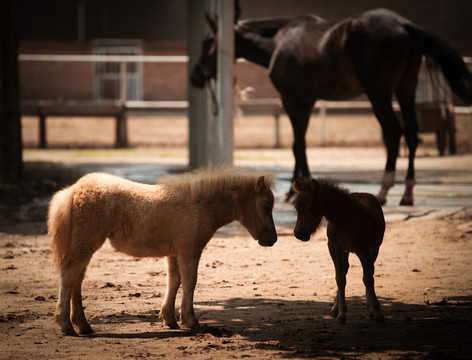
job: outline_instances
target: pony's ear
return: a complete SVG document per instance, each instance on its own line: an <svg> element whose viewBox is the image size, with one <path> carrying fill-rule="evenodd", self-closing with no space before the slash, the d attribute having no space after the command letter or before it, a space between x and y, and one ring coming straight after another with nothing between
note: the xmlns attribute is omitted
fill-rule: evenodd
<svg viewBox="0 0 472 360"><path fill-rule="evenodd" d="M261 191L264 184L265 177L264 176L260 176L257 181L255 187L256 192L260 192Z"/></svg>
<svg viewBox="0 0 472 360"><path fill-rule="evenodd" d="M311 188L313 191L317 191L319 188L319 184L317 180L313 179L312 178L311 185L310 183Z"/></svg>
<svg viewBox="0 0 472 360"><path fill-rule="evenodd" d="M311 186L302 180L298 179L294 179L293 183L292 184L292 189L297 193L299 193L303 191L309 191Z"/></svg>
<svg viewBox="0 0 472 360"><path fill-rule="evenodd" d="M216 19L211 17L208 13L209 12L205 12L205 16L206 20L209 25L211 29L214 34L217 34L218 28Z"/></svg>

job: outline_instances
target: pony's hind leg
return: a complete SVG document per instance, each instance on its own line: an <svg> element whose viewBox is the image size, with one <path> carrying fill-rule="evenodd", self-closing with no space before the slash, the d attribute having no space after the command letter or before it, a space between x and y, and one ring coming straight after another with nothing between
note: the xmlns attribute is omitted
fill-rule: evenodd
<svg viewBox="0 0 472 360"><path fill-rule="evenodd" d="M366 288L366 306L369 317L375 319L376 322L384 322L385 318L380 308L380 304L377 298L374 287L374 266L373 262L369 256L359 256L362 264L363 270L363 281Z"/></svg>
<svg viewBox="0 0 472 360"><path fill-rule="evenodd" d="M84 313L84 309L82 303L82 295L81 288L86 268L84 267L78 275L77 281L74 285L72 293L72 317L71 315L72 323L79 328L79 333L87 335L91 334L94 332L86 318Z"/></svg>
<svg viewBox="0 0 472 360"><path fill-rule="evenodd" d="M81 295L81 284L84 277L85 269L88 262L83 266L71 265L69 261L69 265L63 265L60 270L61 282L59 296L55 316L55 320L61 327L62 332L66 335L77 335L73 327L71 320L71 300L72 302L72 320L74 324L78 325L80 333L90 333L91 329L86 319L83 311Z"/></svg>
<svg viewBox="0 0 472 360"><path fill-rule="evenodd" d="M338 289L331 312L332 316L336 318L337 322L342 324L346 322L347 318L346 314L347 310L347 307L345 299L346 273L347 274L349 268L349 264L348 259L349 254L341 249L336 247L329 242L328 245L329 249L335 268L335 276Z"/></svg>
<svg viewBox="0 0 472 360"><path fill-rule="evenodd" d="M76 336L77 335L74 329L70 320L70 316L71 306L70 307L73 283L73 279L71 279L73 275L69 269L61 269L61 273L60 288L58 300L56 308L55 316L55 320L60 326L63 334L68 335Z"/></svg>
<svg viewBox="0 0 472 360"><path fill-rule="evenodd" d="M61 281L60 292L55 317L56 321L61 327L63 333L67 335L77 335L71 323L77 325L81 334L91 334L93 331L85 316L82 304L81 286L84 278L86 269L94 252L104 243L105 237L102 239L97 238L95 242L89 241L74 241L81 246L72 247L68 255L64 260L60 270ZM76 239L79 237L72 237Z"/></svg>
<svg viewBox="0 0 472 360"><path fill-rule="evenodd" d="M175 301L177 292L181 282L179 267L176 257L168 256L167 259L167 284L165 298L159 314L159 318L163 320L165 325L173 329L179 329L175 316Z"/></svg>

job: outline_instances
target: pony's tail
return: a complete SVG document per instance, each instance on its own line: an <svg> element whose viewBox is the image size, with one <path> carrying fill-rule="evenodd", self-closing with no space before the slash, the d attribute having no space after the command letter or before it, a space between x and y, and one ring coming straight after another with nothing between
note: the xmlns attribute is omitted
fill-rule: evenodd
<svg viewBox="0 0 472 360"><path fill-rule="evenodd" d="M425 56L433 60L434 64L440 68L451 88L467 105L472 105L472 74L468 69L461 56L456 50L443 40L436 35L418 25L411 23L405 23L404 27L411 36L418 41L423 50Z"/></svg>
<svg viewBox="0 0 472 360"><path fill-rule="evenodd" d="M48 233L50 237L51 247L54 257L54 261L57 268L60 268L63 264L67 255L69 254L71 245L71 211L73 195L73 188L69 187L59 191L54 195L50 202L48 216Z"/></svg>

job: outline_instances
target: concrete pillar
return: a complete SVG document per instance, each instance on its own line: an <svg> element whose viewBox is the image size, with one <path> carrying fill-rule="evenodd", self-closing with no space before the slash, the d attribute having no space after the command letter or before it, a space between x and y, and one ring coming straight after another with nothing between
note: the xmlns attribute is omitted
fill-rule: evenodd
<svg viewBox="0 0 472 360"><path fill-rule="evenodd" d="M188 109L189 123L189 167L194 168L204 167L208 166L208 160L207 153L208 141L207 120L210 112L208 103L210 99L207 89L200 89L194 88L189 82L188 87L189 111ZM204 14L209 8L210 0L199 1L191 0L187 0L188 31L187 40L187 45L189 58L188 65L188 74L190 75L200 55L202 41L208 32L208 29Z"/></svg>
<svg viewBox="0 0 472 360"><path fill-rule="evenodd" d="M189 85L189 163L191 168L225 165L231 166L233 162L233 94L234 35L233 31L234 19L234 0L213 0L197 1L187 0L189 29L188 40L189 64L189 75L198 59L201 51L201 44L208 32L208 28L204 15L206 10L212 16L216 14L218 19L218 50L217 79L209 85L214 89L216 97L215 105L208 89L196 89ZM215 115L214 108L217 110Z"/></svg>
<svg viewBox="0 0 472 360"><path fill-rule="evenodd" d="M234 0L216 0L216 11L218 18L218 41L216 92L216 96L218 104L218 114L213 120L211 126L211 150L209 154L210 160L210 165L217 166L222 165L231 166L233 162L233 89L234 77L233 73L234 61Z"/></svg>

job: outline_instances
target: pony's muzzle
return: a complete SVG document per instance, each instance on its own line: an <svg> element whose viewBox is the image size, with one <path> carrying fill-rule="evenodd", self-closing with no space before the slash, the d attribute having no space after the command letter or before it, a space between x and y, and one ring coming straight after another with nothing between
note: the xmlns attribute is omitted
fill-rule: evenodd
<svg viewBox="0 0 472 360"><path fill-rule="evenodd" d="M259 245L267 247L273 246L277 240L277 234L275 230L274 228L274 230L267 233L265 233L260 237L258 241Z"/></svg>
<svg viewBox="0 0 472 360"><path fill-rule="evenodd" d="M294 236L298 239L302 241L306 241L310 240L311 234L311 233L310 229L305 228L299 229L296 228L294 231Z"/></svg>

